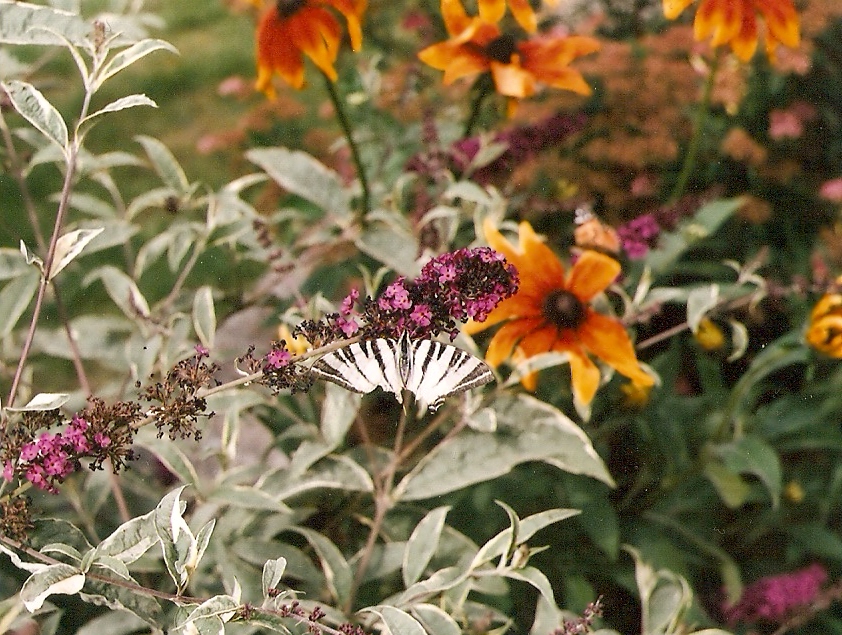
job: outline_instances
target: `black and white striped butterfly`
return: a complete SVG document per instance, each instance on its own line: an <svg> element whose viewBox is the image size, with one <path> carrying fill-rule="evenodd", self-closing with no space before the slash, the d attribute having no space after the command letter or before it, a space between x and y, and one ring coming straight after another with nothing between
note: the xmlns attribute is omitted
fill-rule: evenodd
<svg viewBox="0 0 842 635"><path fill-rule="evenodd" d="M490 368L481 360L457 347L430 340L411 340L405 332L398 340L381 338L372 340L364 340L323 356L310 369L314 375L357 393L368 393L378 387L395 395L399 403L403 403L402 392L407 389L413 393L420 409L436 410L447 397L493 381L494 377Z"/></svg>

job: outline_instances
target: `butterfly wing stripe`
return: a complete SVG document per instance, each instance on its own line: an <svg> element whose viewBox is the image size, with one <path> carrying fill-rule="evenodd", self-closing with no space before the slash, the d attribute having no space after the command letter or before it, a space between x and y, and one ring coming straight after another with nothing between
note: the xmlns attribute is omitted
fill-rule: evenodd
<svg viewBox="0 0 842 635"><path fill-rule="evenodd" d="M311 372L324 379L332 382L354 392L365 393L372 391L379 385L376 376L373 381L365 367L366 351L358 344L354 344L348 347L326 355L313 364Z"/></svg>
<svg viewBox="0 0 842 635"><path fill-rule="evenodd" d="M371 342L372 354L377 363L380 377L379 386L384 390L393 393L401 404L402 402L402 392L404 388L404 384L399 374L400 355L398 342L394 340L381 338Z"/></svg>
<svg viewBox="0 0 842 635"><path fill-rule="evenodd" d="M493 381L493 373L485 363L472 355L454 346L428 341L429 349L418 349L427 352L420 364L421 368L416 393L420 406L434 407L447 397Z"/></svg>

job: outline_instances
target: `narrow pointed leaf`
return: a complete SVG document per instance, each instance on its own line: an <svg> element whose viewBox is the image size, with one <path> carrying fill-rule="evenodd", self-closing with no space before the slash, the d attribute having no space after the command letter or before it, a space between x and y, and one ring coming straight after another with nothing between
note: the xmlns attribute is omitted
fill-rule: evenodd
<svg viewBox="0 0 842 635"><path fill-rule="evenodd" d="M16 80L10 80L2 85L15 109L37 129L60 148L66 155L69 148L69 138L67 126L59 112L46 98L39 90L29 83Z"/></svg>
<svg viewBox="0 0 842 635"><path fill-rule="evenodd" d="M82 229L72 231L61 236L56 243L56 249L54 259L52 263L51 270L48 275L48 279L51 280L81 253L86 246L95 238L105 230L102 227L95 229Z"/></svg>

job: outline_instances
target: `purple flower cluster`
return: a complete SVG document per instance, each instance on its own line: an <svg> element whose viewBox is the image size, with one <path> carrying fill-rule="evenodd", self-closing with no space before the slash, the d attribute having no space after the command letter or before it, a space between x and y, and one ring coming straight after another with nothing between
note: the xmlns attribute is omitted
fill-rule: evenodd
<svg viewBox="0 0 842 635"><path fill-rule="evenodd" d="M571 114L558 113L533 125L516 127L496 134L492 141L505 144L506 148L500 155L486 165L480 167L472 173L471 179L480 184L487 184L510 177L513 170L520 164L541 152L561 143L569 136L583 129L588 119L583 113ZM451 161L455 172L462 173L469 167L481 148L480 137L473 136L459 140L451 147Z"/></svg>
<svg viewBox="0 0 842 635"><path fill-rule="evenodd" d="M729 624L762 622L767 623L780 623L797 609L805 607L815 600L828 577L827 569L818 563L793 572L761 578L745 588L739 602L725 609L725 616Z"/></svg>
<svg viewBox="0 0 842 635"><path fill-rule="evenodd" d="M462 249L437 256L429 261L415 280L399 277L390 284L378 298L366 298L359 302L359 292L355 289L344 299L339 312L327 316L320 322L304 321L294 330L316 347L354 336L366 338L397 338L404 332L415 338L425 338L445 332L455 337L458 332L458 323L471 319L482 322L501 301L517 292L517 271L501 254L487 247Z"/></svg>
<svg viewBox="0 0 842 635"><path fill-rule="evenodd" d="M390 284L376 301L367 302L363 311L372 336L396 338L406 330L414 338L422 338L446 332L455 337L458 332L458 323L472 319L481 323L500 302L514 294L517 289L517 273L513 265L507 263L503 255L487 247L465 248L433 258L423 267L420 275L412 282L401 276Z"/></svg>
<svg viewBox="0 0 842 635"><path fill-rule="evenodd" d="M101 431L94 432L87 420L75 414L64 431L52 434L44 432L37 439L24 444L21 448L17 462L5 461L2 474L5 481L11 481L16 473L24 478L40 489L56 493L58 484L62 483L67 477L81 467L79 459L86 456L100 456L111 444L110 436Z"/></svg>
<svg viewBox="0 0 842 635"><path fill-rule="evenodd" d="M661 231L661 227L653 213L646 213L621 226L617 230L623 248L629 258L634 260L642 259L655 244Z"/></svg>

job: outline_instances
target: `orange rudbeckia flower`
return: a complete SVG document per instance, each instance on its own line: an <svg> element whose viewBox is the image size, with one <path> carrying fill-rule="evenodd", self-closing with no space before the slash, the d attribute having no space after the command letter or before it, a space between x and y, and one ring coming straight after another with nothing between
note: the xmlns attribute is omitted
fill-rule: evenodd
<svg viewBox="0 0 842 635"><path fill-rule="evenodd" d="M356 51L360 49L362 40L361 17L366 5L366 0L273 0L268 10L263 13L257 27L257 56L258 76L256 87L271 97L275 95L271 80L276 73L293 88L300 89L304 84L304 72L303 55L307 56L332 81L336 81L337 73L333 65L337 57L342 34L340 25L331 9L341 13L346 20L352 48ZM259 0L252 0L256 4L260 4Z"/></svg>
<svg viewBox="0 0 842 635"><path fill-rule="evenodd" d="M567 275L561 260L538 238L528 221L519 225L519 247L512 246L487 218L483 227L489 246L501 253L517 268L519 275L518 293L504 301L481 323L470 323L464 328L469 333L475 333L493 325L503 323L490 342L485 360L495 367L511 356L519 361L549 351L565 352L569 355L573 392L578 402L586 405L592 401L600 382L600 371L590 356L597 357L640 387L652 386L655 380L641 368L626 329L618 319L598 313L589 305L592 299L607 288L620 272L620 265L616 260L602 253L590 250L584 251Z"/></svg>
<svg viewBox="0 0 842 635"><path fill-rule="evenodd" d="M710 37L712 46L729 44L738 58L745 62L754 55L758 42L758 31L757 16L761 15L766 26L765 33L767 53L772 60L778 43L793 48L798 46L800 39L799 18L791 0L700 0L694 23L695 38L700 41ZM697 0L663 0L664 14L669 19L674 19Z"/></svg>
<svg viewBox="0 0 842 635"><path fill-rule="evenodd" d="M831 357L842 358L842 296L838 293L828 293L819 300L811 312L810 321L806 334L806 339L809 345L815 349ZM842 283L842 277L836 283Z"/></svg>
<svg viewBox="0 0 842 635"><path fill-rule="evenodd" d="M441 7L444 21L450 39L427 47L418 54L424 63L444 72L444 84L448 85L461 78L487 72L491 74L498 93L513 98L524 98L535 94L538 83L587 95L592 91L579 72L568 66L574 59L598 50L599 42L593 38L582 36L556 36L542 35L520 40L510 34L502 32L497 23L502 16L502 11L493 10L480 1L480 14L477 18L468 16L460 0L441 0Z"/></svg>
<svg viewBox="0 0 842 635"><path fill-rule="evenodd" d="M537 18L534 11L531 6L529 0L478 0L478 6L480 17L487 21L496 23L502 18L505 13L507 3L515 19L521 27L530 32L535 32L537 29ZM555 6L558 0L546 0L547 3Z"/></svg>

